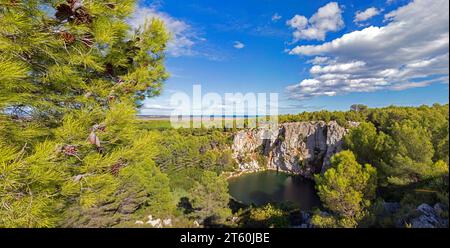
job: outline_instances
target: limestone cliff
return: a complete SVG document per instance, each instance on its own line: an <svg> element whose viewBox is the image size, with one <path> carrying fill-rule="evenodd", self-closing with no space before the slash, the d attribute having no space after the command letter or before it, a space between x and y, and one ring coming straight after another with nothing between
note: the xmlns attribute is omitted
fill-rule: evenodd
<svg viewBox="0 0 450 248"><path fill-rule="evenodd" d="M297 122L280 124L278 128L269 133L264 129L243 130L236 133L232 147L233 151L233 155L239 165L241 170L257 170L263 168L268 168L300 174L307 177L312 177L313 174L323 172L330 166L330 157L342 149L342 139L349 130L332 121L328 123L321 121L316 122ZM356 126L358 123L348 123L352 126Z"/></svg>

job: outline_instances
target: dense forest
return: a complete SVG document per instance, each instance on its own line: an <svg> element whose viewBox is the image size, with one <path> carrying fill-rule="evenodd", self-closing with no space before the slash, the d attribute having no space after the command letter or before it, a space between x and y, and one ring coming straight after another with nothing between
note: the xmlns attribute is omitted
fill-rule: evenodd
<svg viewBox="0 0 450 248"><path fill-rule="evenodd" d="M132 29L126 21L136 5L135 0L98 1L56 0L0 1L0 129L0 227L150 227L154 226L175 227L227 226L232 227L289 227L297 212L290 204L270 204L263 206L246 206L231 199L225 174L238 169L231 150L233 130L209 129L172 129L165 123L140 120L136 117L143 99L160 94L164 82L169 76L164 67L165 51L170 36L161 20L153 19L138 29ZM323 206L312 212L313 227L385 227L400 226L407 227L419 203L440 204L442 218L448 218L449 146L449 106L436 104L432 106L371 108L356 104L348 111L325 111L279 116L280 122L315 121L336 121L344 126L350 121L361 123L345 137L345 150L332 158L332 166L324 173L315 175L316 187ZM401 209L394 215L383 214L382 204L387 201L400 203Z"/></svg>
<svg viewBox="0 0 450 248"><path fill-rule="evenodd" d="M421 106L416 108L408 107L390 107L378 109L370 109L354 110L344 113L331 113L331 118L344 119L359 117L354 119L361 122L359 126L351 131L349 135L345 137L345 147L349 150L334 156L333 167L322 176L318 175L317 179L319 194L325 205L334 213L337 218L332 220L320 217L316 219L319 225L357 226L362 224L361 219L367 225L393 225L393 221L404 220L414 212L415 207L424 202L432 204L438 202L444 205L447 210L442 212L442 217L448 219L448 179L449 143L448 120L449 110L448 105L435 104L431 107ZM381 200L399 201L402 208L398 213L403 216L394 216L390 218L376 219L377 205ZM347 197L346 206L352 209L348 215L349 208L340 209L340 204L336 205L337 197ZM320 112L308 118L325 117L327 113ZM348 184L338 185L340 178L348 180ZM304 118L305 114L300 114L298 118ZM333 191L340 189L338 195ZM365 165L362 172L360 165ZM357 185L352 185L356 179Z"/></svg>

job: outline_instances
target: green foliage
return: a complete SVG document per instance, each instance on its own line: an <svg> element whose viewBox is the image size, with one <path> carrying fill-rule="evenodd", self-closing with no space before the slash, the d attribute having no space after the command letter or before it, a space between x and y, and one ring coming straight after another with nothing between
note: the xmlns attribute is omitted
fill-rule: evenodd
<svg viewBox="0 0 450 248"><path fill-rule="evenodd" d="M8 107L18 114L25 112L34 118L39 118L48 124L57 123L67 110L83 107L91 107L96 105L107 106L109 102L128 98L139 99L145 94L153 95L159 92L162 83L167 77L163 64L165 47L169 36L160 20L152 20L138 30L133 31L125 21L134 8L134 1L123 0L112 3L105 1L83 1L76 11L73 7L77 1L28 1L2 5L0 9L0 23L4 28L0 34L1 59L0 64L0 76L3 86L0 95L2 107ZM54 9L56 17L48 15Z"/></svg>
<svg viewBox="0 0 450 248"><path fill-rule="evenodd" d="M356 112L358 111L339 112L341 111L329 111L324 110L316 112L304 112L297 114L291 114L283 115L279 116L279 122L283 123L288 122L312 121L323 121L327 122L331 121L335 121L342 126L347 127L349 121L358 122L364 122L367 118L367 111L362 112L362 111Z"/></svg>
<svg viewBox="0 0 450 248"><path fill-rule="evenodd" d="M380 165L385 157L385 152L391 149L391 142L390 137L382 132L378 132L373 124L364 122L357 127L350 130L350 133L346 136L344 138L346 148L352 151L357 157L358 162L363 163L370 163L376 166Z"/></svg>
<svg viewBox="0 0 450 248"><path fill-rule="evenodd" d="M380 190L380 196L389 200L402 202L402 209L397 217L406 216L419 205L425 202L431 204L438 202L448 206L448 105L436 104L431 107L421 106L416 108L410 107L390 107L378 109L367 109L360 113L364 115L366 122L361 123L358 127L351 129L349 134L345 138L345 147L355 153L358 163L368 163L377 168ZM319 216L315 219L320 224L321 222L330 224L330 216ZM338 221L333 225L342 225Z"/></svg>
<svg viewBox="0 0 450 248"><path fill-rule="evenodd" d="M251 209L249 215L248 219L246 222L246 226L252 227L269 228L284 228L289 226L289 218L288 213L277 207L271 204L264 205L266 206Z"/></svg>
<svg viewBox="0 0 450 248"><path fill-rule="evenodd" d="M431 107L421 106L417 108L405 107L391 107L379 109L370 109L366 111L368 121L351 130L349 135L345 139L345 147L354 152L359 163L369 163L378 169L379 184L382 196L388 198L392 201L399 201L403 198L434 199L430 204L437 202L446 203L445 197L448 193L444 177L448 175L448 105L435 104ZM422 203L415 201L417 205Z"/></svg>
<svg viewBox="0 0 450 248"><path fill-rule="evenodd" d="M431 167L433 163L432 159L434 152L430 137L426 130L420 127L414 127L414 126L406 124L395 124L392 129L392 135L396 149L391 152L390 160L386 166L382 167L384 171L388 175L388 182L395 184L406 184L427 178L433 174Z"/></svg>
<svg viewBox="0 0 450 248"><path fill-rule="evenodd" d="M157 153L156 135L138 129L136 123L136 108L144 97L158 94L167 75L164 66L164 53L169 36L162 21L153 19L135 31L125 22L135 8L135 1L130 0L106 1L34 1L17 1L6 4L0 3L0 119L0 197L0 227L42 227L65 226L101 227L112 226L150 212L157 214L170 214L175 208L169 185L169 178L155 165L154 157Z"/></svg>
<svg viewBox="0 0 450 248"><path fill-rule="evenodd" d="M77 154L68 160L72 174L76 175L73 180L63 184L62 193L72 203L66 216L67 222L63 223L64 226L110 226L130 218L129 215L139 211L141 215L148 211L154 214L168 214L176 208L171 195L168 177L155 166L154 159L158 152L158 134L146 131L139 131L134 123L135 112L128 104L118 104L111 107L104 119L104 128L95 132L102 145L100 149L94 145L86 142L86 138L91 132L81 131L90 129L81 127L85 123L90 123L83 118L91 119L95 114L87 114L77 111L77 118L68 115L62 126L56 130L57 136L62 142L77 146ZM116 210L112 216L107 214L112 209ZM78 125L72 123L76 118Z"/></svg>
<svg viewBox="0 0 450 248"><path fill-rule="evenodd" d="M195 216L204 220L207 218L212 218L220 220L224 220L226 218L231 215L231 211L228 207L230 197L228 193L228 183L225 178L216 175L216 173L208 171L204 171L199 181L195 183L194 187L191 190L190 194L192 198L192 205L195 210L194 214Z"/></svg>
<svg viewBox="0 0 450 248"><path fill-rule="evenodd" d="M443 160L445 163L449 164L449 126L448 119L446 122L442 123L442 126L436 131L435 135L432 136L432 141L435 152L434 156L433 157L433 161Z"/></svg>
<svg viewBox="0 0 450 248"><path fill-rule="evenodd" d="M334 216L320 212L316 212L311 218L311 224L318 228L330 228L343 227L338 224L338 219ZM357 225L357 223L356 223L352 223L355 224L350 227L353 227Z"/></svg>
<svg viewBox="0 0 450 248"><path fill-rule="evenodd" d="M325 207L331 211L336 219L336 223L340 226L345 227L356 227L358 223L365 215L365 211L370 205L370 201L375 198L376 180L376 169L367 164L364 167L357 163L355 157L351 151L342 151L331 158L332 168L328 169L323 175L316 175L316 179L318 194ZM319 215L318 220L322 219Z"/></svg>
<svg viewBox="0 0 450 248"><path fill-rule="evenodd" d="M228 128L172 129L166 121L137 121L136 113L144 98L158 95L168 75L164 67L165 51L170 36L161 20L151 19L135 31L126 23L137 3L133 0L70 0L47 1L0 1L0 126L0 227L106 227L130 225L150 214L157 216L178 216L179 223L191 223L190 217L206 219L214 216L221 221L229 216L227 181L217 174L234 170L236 166L230 148L232 134ZM385 198L395 193L394 200L403 202L405 214L420 201L431 203L441 202L448 207L448 178L449 150L448 104L435 106L370 108L355 104L349 112L325 111L279 116L280 122L299 121L335 121L348 128L348 121L362 122L345 139L346 148L353 152L357 159L349 152L343 152L333 157L331 169L316 177L319 194L325 207L331 211L330 216L319 212L313 218L313 223L320 227L357 227L368 214L375 192L377 171L380 196ZM285 225L285 213L271 205L250 211L252 218L276 227ZM183 197L191 199L194 210L192 216L180 214L175 205ZM259 164L265 164L265 157L258 155ZM236 120L231 130L236 130Z"/></svg>
<svg viewBox="0 0 450 248"><path fill-rule="evenodd" d="M171 129L172 127L170 120L147 120L143 119L138 121L137 124L138 125L140 129L149 130L157 130L162 131L167 129Z"/></svg>
<svg viewBox="0 0 450 248"><path fill-rule="evenodd" d="M232 137L231 133L224 132L212 129L208 130L200 129L171 129L158 132L157 142L161 145L158 152L158 156L155 157L155 161L162 171L168 174L171 182L172 189L180 188L188 192L193 186L195 182L199 180L204 170L212 171L219 173L226 171L233 171L236 165L232 156L232 152L229 145L230 138ZM147 129L144 127L140 126L140 128Z"/></svg>
<svg viewBox="0 0 450 248"><path fill-rule="evenodd" d="M55 148L55 143L47 141L37 145L32 153L27 155L27 146L24 146L22 150L18 151L16 149L5 146L0 142L0 227L51 227L55 226L58 219L54 213L58 211L62 203L58 197L58 187L66 178L67 174L61 166L53 161L56 155Z"/></svg>

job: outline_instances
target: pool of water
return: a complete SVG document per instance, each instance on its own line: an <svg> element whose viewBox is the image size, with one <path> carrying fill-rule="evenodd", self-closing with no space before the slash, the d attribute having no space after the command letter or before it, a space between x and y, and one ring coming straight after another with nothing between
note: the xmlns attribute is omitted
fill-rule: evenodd
<svg viewBox="0 0 450 248"><path fill-rule="evenodd" d="M258 206L270 203L291 202L297 207L302 210L309 210L320 205L320 201L316 193L314 186L314 182L299 176L295 176L280 172L272 171L264 171L241 175L241 176L229 179L229 194L235 199L246 204L253 204Z"/></svg>

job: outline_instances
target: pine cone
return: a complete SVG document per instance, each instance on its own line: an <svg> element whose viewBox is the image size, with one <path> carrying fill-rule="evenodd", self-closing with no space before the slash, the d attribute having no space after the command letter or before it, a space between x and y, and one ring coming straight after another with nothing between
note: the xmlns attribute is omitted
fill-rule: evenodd
<svg viewBox="0 0 450 248"><path fill-rule="evenodd" d="M125 160L124 162L122 159L118 159L120 160L116 162L116 163L112 165L110 169L110 173L115 176L117 176L120 171L120 169L124 167L125 166L126 166Z"/></svg>
<svg viewBox="0 0 450 248"><path fill-rule="evenodd" d="M84 8L81 0L67 0L67 4L61 4L56 7L56 11L55 15L58 20L63 21L67 20L72 22L72 21L76 24L88 24L92 22L93 18L87 11L86 8Z"/></svg>
<svg viewBox="0 0 450 248"><path fill-rule="evenodd" d="M76 156L78 151L76 147L77 146L71 145L64 145L62 149L62 152L67 155L72 156Z"/></svg>
<svg viewBox="0 0 450 248"><path fill-rule="evenodd" d="M88 24L92 23L93 18L92 17L86 10L84 7L79 7L75 12L75 16L74 23L77 24Z"/></svg>
<svg viewBox="0 0 450 248"><path fill-rule="evenodd" d="M72 16L73 16L73 12L71 7L69 5L65 4L61 4L56 7L56 11L55 16L58 20L62 21L67 20Z"/></svg>
<svg viewBox="0 0 450 248"><path fill-rule="evenodd" d="M61 31L61 36L64 40L65 42L70 44L74 42L75 40L75 36L72 34L68 32L64 31L62 33Z"/></svg>

